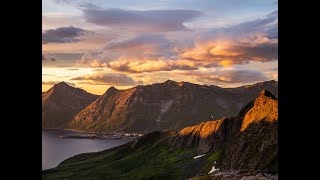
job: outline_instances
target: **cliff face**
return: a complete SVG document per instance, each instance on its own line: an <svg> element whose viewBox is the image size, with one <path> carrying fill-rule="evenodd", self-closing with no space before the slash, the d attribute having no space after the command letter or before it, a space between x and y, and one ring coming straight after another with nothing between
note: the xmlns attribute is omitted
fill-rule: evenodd
<svg viewBox="0 0 320 180"><path fill-rule="evenodd" d="M165 82L146 86L137 86L133 88L125 90L118 90L113 87L109 89L96 101L78 113L68 125L68 128L100 132L112 132L116 131L133 132L149 132L155 130L178 130L184 127L194 125L212 119L218 119L230 115L234 115L246 104L257 96L261 88L266 88L273 92L277 93L277 82L273 81L259 83L254 85L235 88L222 88L215 86L206 86L194 84L186 82L175 82L169 80Z"/></svg>
<svg viewBox="0 0 320 180"><path fill-rule="evenodd" d="M221 168L226 169L261 169L276 172L278 171L278 101L269 91L262 91L259 97L244 108L242 112L237 116L235 121L237 121L231 131L225 147L225 149L219 162L221 164Z"/></svg>
<svg viewBox="0 0 320 180"><path fill-rule="evenodd" d="M66 124L73 118L73 116L80 112L80 111L91 103L99 97L89 93L81 89L72 87L65 83L62 82L55 85L50 89L46 92L42 92L42 128L65 128Z"/></svg>
<svg viewBox="0 0 320 180"><path fill-rule="evenodd" d="M101 152L81 154L67 160L62 163L56 168L49 170L43 171L43 179L60 178L65 178L76 179L88 177L103 178L107 177L121 179L145 179L152 178L175 179L184 179L193 177L200 174L208 174L212 167L218 168L222 171L235 170L244 170L253 171L262 170L271 173L278 173L278 101L269 91L262 91L259 96L244 107L237 116L203 123L195 126L187 127L177 132L171 131L152 132L133 142Z"/></svg>
<svg viewBox="0 0 320 180"><path fill-rule="evenodd" d="M257 98L242 109L239 114L235 117L202 123L199 125L185 128L178 132L172 141L173 141L172 146L175 148L195 148L200 153L215 152L222 151L221 156L216 165L223 169L262 169L270 171L277 171L278 147L278 100L268 91L263 90Z"/></svg>

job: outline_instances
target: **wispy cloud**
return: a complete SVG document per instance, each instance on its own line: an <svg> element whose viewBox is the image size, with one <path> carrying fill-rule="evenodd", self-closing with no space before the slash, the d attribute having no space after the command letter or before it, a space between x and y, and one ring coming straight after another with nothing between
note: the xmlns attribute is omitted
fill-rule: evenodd
<svg viewBox="0 0 320 180"><path fill-rule="evenodd" d="M271 80L262 73L257 71L247 70L217 70L213 71L205 71L207 72L199 71L195 71L183 72L182 74L191 76L196 78L199 82L211 84L224 83L224 84L243 83L254 83L260 81Z"/></svg>
<svg viewBox="0 0 320 180"><path fill-rule="evenodd" d="M79 84L85 84L104 85L111 85L128 86L140 84L143 82L138 82L134 81L131 77L128 76L123 74L109 73L104 72L100 72L98 73L85 75L73 78L70 80L75 80L80 81Z"/></svg>
<svg viewBox="0 0 320 180"><path fill-rule="evenodd" d="M56 57L52 56L44 55L42 53L42 60L45 61L56 61Z"/></svg>

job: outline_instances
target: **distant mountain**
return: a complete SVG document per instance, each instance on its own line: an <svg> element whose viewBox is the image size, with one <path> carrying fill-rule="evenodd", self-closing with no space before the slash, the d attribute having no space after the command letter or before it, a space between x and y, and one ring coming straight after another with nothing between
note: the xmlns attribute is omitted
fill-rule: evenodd
<svg viewBox="0 0 320 180"><path fill-rule="evenodd" d="M64 128L67 123L78 113L84 108L90 104L100 96L91 94L81 89L73 87L64 82L59 82L61 83L56 84L50 89L46 92L42 92L42 128Z"/></svg>
<svg viewBox="0 0 320 180"><path fill-rule="evenodd" d="M71 129L100 132L148 132L156 130L178 130L184 127L215 119L219 119L223 117L236 115L243 106L258 96L261 90L266 89L270 91L277 96L278 92L278 82L274 81L270 81L259 83L253 85L234 88L223 88L216 86L199 85L186 82L177 82L169 80L167 82L144 86L138 86L125 90L119 90L113 87L109 88L105 93L94 102L84 109L74 117L67 127Z"/></svg>
<svg viewBox="0 0 320 180"><path fill-rule="evenodd" d="M270 177L277 177L278 169L278 100L268 91L263 90L257 98L246 105L237 116L225 118L218 120L206 122L193 126L184 128L178 132L170 131L157 131L149 133L135 141L107 150L95 153L88 153L77 155L66 160L60 164L55 168L43 171L42 176L43 179L85 179L89 178L94 179L186 179L190 178L195 179L240 179L247 176L247 179L270 179Z"/></svg>

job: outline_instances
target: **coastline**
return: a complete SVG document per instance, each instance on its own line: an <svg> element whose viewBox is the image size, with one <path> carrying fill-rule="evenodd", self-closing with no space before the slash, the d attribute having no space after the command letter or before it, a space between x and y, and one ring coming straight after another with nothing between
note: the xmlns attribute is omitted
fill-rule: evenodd
<svg viewBox="0 0 320 180"><path fill-rule="evenodd" d="M42 128L42 130L64 130L76 132L91 133L95 133L97 132L92 132L84 131L73 129L69 129L55 128Z"/></svg>
<svg viewBox="0 0 320 180"><path fill-rule="evenodd" d="M72 129L68 129L50 128L42 128L42 130L54 130L69 131L77 133L84 133L81 135L71 135L59 136L60 138L65 139L134 139L140 137L144 135L143 133L103 133L91 132L76 130Z"/></svg>

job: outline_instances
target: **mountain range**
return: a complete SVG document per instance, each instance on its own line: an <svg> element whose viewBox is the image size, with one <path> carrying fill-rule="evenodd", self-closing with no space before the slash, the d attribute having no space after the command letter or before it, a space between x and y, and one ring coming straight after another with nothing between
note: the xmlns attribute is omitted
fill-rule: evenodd
<svg viewBox="0 0 320 180"><path fill-rule="evenodd" d="M260 91L264 89L268 90L277 97L278 87L278 82L273 80L235 88L223 88L212 85L200 85L187 82L177 82L169 80L162 83L158 83L144 86L140 85L126 90L121 90L111 87L102 95L98 97L82 90L81 93L73 94L74 88L64 83L63 84L64 89L58 92L56 85L43 95L43 111L46 116L43 119L43 127L63 128L94 132L140 132L144 133L159 130L179 130L185 127L212 120L236 115L243 106L257 97ZM52 96L52 91L57 92L54 99ZM60 114L68 114L64 119ZM79 102L76 108L72 108L75 106L75 102ZM55 104L54 108L46 104ZM71 108L73 113L65 113L66 111L71 112Z"/></svg>
<svg viewBox="0 0 320 180"><path fill-rule="evenodd" d="M257 98L245 105L236 116L200 123L196 125L183 128L179 131L156 131L149 133L134 141L111 149L95 153L87 153L74 156L64 161L55 168L43 171L42 175L43 179L84 179L88 178L95 179L203 179L226 179L224 172L230 172L227 176L231 177L238 176L232 179L238 179L255 171L257 177L252 176L251 179L259 179L258 176L271 176L265 173L274 174L278 173L278 99L270 92L266 90L262 90Z"/></svg>

